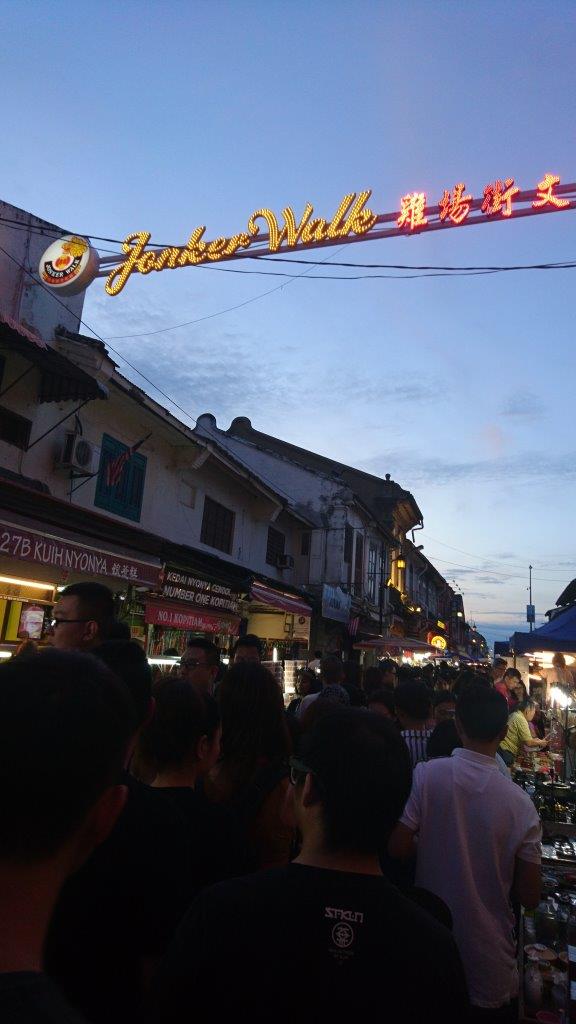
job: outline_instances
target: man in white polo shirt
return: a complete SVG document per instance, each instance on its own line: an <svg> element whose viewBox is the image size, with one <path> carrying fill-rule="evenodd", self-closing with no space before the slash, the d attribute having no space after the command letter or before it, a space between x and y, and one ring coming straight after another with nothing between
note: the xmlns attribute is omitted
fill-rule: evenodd
<svg viewBox="0 0 576 1024"><path fill-rule="evenodd" d="M416 883L442 898L452 913L454 934L464 965L472 1006L472 1020L507 1023L517 1020L518 975L516 965L512 896L526 908L534 908L540 900L541 829L537 812L527 794L499 772L494 755L507 730L508 709L505 699L494 690L474 683L462 691L456 706L456 723L464 746L447 757L416 765L411 793L402 816L391 837L389 851L392 857L417 856Z"/></svg>

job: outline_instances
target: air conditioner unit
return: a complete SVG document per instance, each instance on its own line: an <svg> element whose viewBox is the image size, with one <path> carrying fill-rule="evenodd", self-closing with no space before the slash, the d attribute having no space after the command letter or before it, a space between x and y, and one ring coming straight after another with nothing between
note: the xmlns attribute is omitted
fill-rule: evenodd
<svg viewBox="0 0 576 1024"><path fill-rule="evenodd" d="M69 469L80 475L90 476L95 474L98 470L100 455L100 449L80 435L68 431L66 435L61 457L58 464L61 468Z"/></svg>
<svg viewBox="0 0 576 1024"><path fill-rule="evenodd" d="M290 555L283 554L278 556L277 559L276 564L279 569L286 569L294 567L294 558Z"/></svg>

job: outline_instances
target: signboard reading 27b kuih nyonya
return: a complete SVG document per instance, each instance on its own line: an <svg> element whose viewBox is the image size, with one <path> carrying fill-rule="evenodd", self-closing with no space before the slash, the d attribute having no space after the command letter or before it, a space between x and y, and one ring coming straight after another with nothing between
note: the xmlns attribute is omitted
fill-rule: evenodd
<svg viewBox="0 0 576 1024"><path fill-rule="evenodd" d="M436 204L431 204L426 191L411 191L401 196L399 209L389 213L375 213L368 206L372 192L368 190L346 194L329 218L317 216L312 205L308 202L298 216L291 207L285 207L279 217L269 208L259 208L249 217L245 231L205 240L206 225L200 225L192 231L186 244L160 247L152 242L150 232L142 231L129 234L122 244L123 255L101 257L99 270L94 271L94 264L83 272L78 269L78 252L80 244L90 247L84 239L73 235L54 243L43 256L40 263L40 273L44 285L70 294L87 286L95 276L106 276L105 290L111 297L120 294L131 276L244 258L250 258L388 237L411 236L430 231L563 211L576 208L576 183L562 185L559 174L545 173L534 188L523 192L512 176L494 180L485 186L480 197L474 198L461 181L443 190ZM52 251L59 247L62 251L54 258Z"/></svg>

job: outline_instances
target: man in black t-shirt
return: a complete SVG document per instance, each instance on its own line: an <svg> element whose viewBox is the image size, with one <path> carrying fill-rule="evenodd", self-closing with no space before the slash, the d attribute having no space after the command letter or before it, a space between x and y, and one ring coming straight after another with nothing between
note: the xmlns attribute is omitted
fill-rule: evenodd
<svg viewBox="0 0 576 1024"><path fill-rule="evenodd" d="M103 665L91 656L54 650L0 666L0 791L2 795L0 829L0 1020L5 1024L82 1024L82 1019L43 971L43 947L50 918L59 892L66 879L110 832L126 798L125 788L116 784L133 726L133 710L123 686Z"/></svg>
<svg viewBox="0 0 576 1024"><path fill-rule="evenodd" d="M126 804L110 835L63 886L46 941L46 970L66 994L70 1002L94 1024L125 1024L134 1017L141 1001L145 979L164 952L192 898L190 832L178 809L168 802L162 792L140 782L125 773L122 778L127 792ZM151 673L143 650L133 641L111 641L93 651L127 686L134 708L134 733L138 731L153 711L151 700Z"/></svg>
<svg viewBox="0 0 576 1024"><path fill-rule="evenodd" d="M376 1012L388 1021L418 1022L442 1018L443 1024L460 1024L467 1014L467 996L461 963L450 932L392 886L381 874L377 855L409 793L411 777L410 756L396 729L383 718L361 709L336 709L319 721L304 739L300 757L292 762L294 810L302 836L302 851L292 864L216 885L202 892L185 918L153 984L146 1020L154 1024L186 1024L207 1014L227 1021L240 1013L251 1021L348 1021Z"/></svg>

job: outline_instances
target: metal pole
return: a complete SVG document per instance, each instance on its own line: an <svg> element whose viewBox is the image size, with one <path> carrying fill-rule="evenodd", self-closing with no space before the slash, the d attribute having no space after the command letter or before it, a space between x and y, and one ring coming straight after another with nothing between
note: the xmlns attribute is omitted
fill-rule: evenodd
<svg viewBox="0 0 576 1024"><path fill-rule="evenodd" d="M532 569L533 569L532 565L529 565L529 601L531 607L532 605ZM533 625L532 619L529 624L529 632L533 631Z"/></svg>

